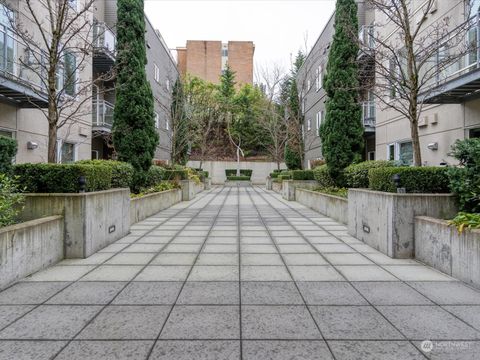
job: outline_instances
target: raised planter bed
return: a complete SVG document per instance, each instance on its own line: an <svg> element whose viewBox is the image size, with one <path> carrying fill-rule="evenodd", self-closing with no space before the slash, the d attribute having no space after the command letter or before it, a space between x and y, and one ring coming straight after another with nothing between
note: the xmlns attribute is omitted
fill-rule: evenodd
<svg viewBox="0 0 480 360"><path fill-rule="evenodd" d="M277 193L281 194L282 192L282 182L278 182L274 181L273 183L272 181L272 190Z"/></svg>
<svg viewBox="0 0 480 360"><path fill-rule="evenodd" d="M270 176L266 178L266 190L272 190L273 180Z"/></svg>
<svg viewBox="0 0 480 360"><path fill-rule="evenodd" d="M296 201L324 215L332 218L340 223L347 224L348 220L348 200L344 198L336 196L299 188L295 188L295 195Z"/></svg>
<svg viewBox="0 0 480 360"><path fill-rule="evenodd" d="M235 186L244 187L251 186L251 181L247 180L228 180L225 182L225 186Z"/></svg>
<svg viewBox="0 0 480 360"><path fill-rule="evenodd" d="M480 230L465 231L460 235L456 228L447 224L447 221L425 216L420 216L415 218L415 257L419 260L447 274L470 284L480 289Z"/></svg>
<svg viewBox="0 0 480 360"><path fill-rule="evenodd" d="M144 196L130 199L130 224L133 224L143 220L146 218L155 214L162 210L166 209L182 201L182 192L179 188L151 194L149 194Z"/></svg>
<svg viewBox="0 0 480 360"><path fill-rule="evenodd" d="M348 196L348 233L392 258L413 258L415 249L414 242L414 222L416 216L429 216L437 218L452 218L457 212L456 197L451 194L403 194L383 192L361 189L349 189Z"/></svg>
<svg viewBox="0 0 480 360"><path fill-rule="evenodd" d="M63 244L64 230L64 222L62 216L50 216L25 222L18 224L0 228L0 289L4 288L10 284L22 278L56 263L64 258L64 248Z"/></svg>
<svg viewBox="0 0 480 360"><path fill-rule="evenodd" d="M284 180L282 183L282 197L286 200L291 201L295 200L295 192L296 188L312 189L316 187L318 187L318 182L315 180Z"/></svg>
<svg viewBox="0 0 480 360"><path fill-rule="evenodd" d="M130 189L113 189L104 191L86 193L26 194L26 201L24 209L21 215L22 220L27 221L53 215L64 215L64 251L65 258L85 258L127 235L130 227Z"/></svg>

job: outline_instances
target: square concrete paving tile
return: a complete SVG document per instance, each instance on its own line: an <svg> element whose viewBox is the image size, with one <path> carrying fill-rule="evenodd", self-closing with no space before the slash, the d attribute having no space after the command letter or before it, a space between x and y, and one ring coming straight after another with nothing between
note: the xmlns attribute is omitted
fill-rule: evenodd
<svg viewBox="0 0 480 360"><path fill-rule="evenodd" d="M451 305L480 305L480 291L469 287L460 282L412 282L409 284L421 293L436 303L442 305L442 304Z"/></svg>
<svg viewBox="0 0 480 360"><path fill-rule="evenodd" d="M421 265L417 266L403 265L387 265L382 267L400 279L404 281L453 281L456 280L440 272L425 266Z"/></svg>
<svg viewBox="0 0 480 360"><path fill-rule="evenodd" d="M275 243L281 245L279 244L286 245L308 245L308 242L304 239L301 237L275 237Z"/></svg>
<svg viewBox="0 0 480 360"><path fill-rule="evenodd" d="M0 329L1 329L8 325L35 307L31 305L0 305Z"/></svg>
<svg viewBox="0 0 480 360"><path fill-rule="evenodd" d="M202 250L202 253L238 253L238 245L236 244L208 244L210 245L206 245Z"/></svg>
<svg viewBox="0 0 480 360"><path fill-rule="evenodd" d="M154 236L146 236L141 238L135 243L138 244L165 244L171 241L172 237L170 236L166 237Z"/></svg>
<svg viewBox="0 0 480 360"><path fill-rule="evenodd" d="M200 249L201 248L201 244L170 244L161 252L165 253L197 253Z"/></svg>
<svg viewBox="0 0 480 360"><path fill-rule="evenodd" d="M113 253L96 253L85 259L65 259L58 263L56 264L61 266L70 265L97 265L103 263L110 258L116 254Z"/></svg>
<svg viewBox="0 0 480 360"><path fill-rule="evenodd" d="M425 352L424 353L427 357L433 360L478 360L478 356L480 352L480 341L431 341L431 351ZM422 351L422 342L414 342L415 346Z"/></svg>
<svg viewBox="0 0 480 360"><path fill-rule="evenodd" d="M297 231L293 230L290 231L286 230L287 231L281 230L274 230L270 232L273 237L300 237L299 233Z"/></svg>
<svg viewBox="0 0 480 360"><path fill-rule="evenodd" d="M368 305L367 301L347 282L297 282L299 289L308 305Z"/></svg>
<svg viewBox="0 0 480 360"><path fill-rule="evenodd" d="M184 286L180 295L177 301L177 304L186 305L186 304L201 305L217 305L224 304L231 305L240 304L238 282L187 282Z"/></svg>
<svg viewBox="0 0 480 360"><path fill-rule="evenodd" d="M470 339L475 340L480 340L480 333L438 306L380 306L376 308L409 339L416 340L466 340Z"/></svg>
<svg viewBox="0 0 480 360"><path fill-rule="evenodd" d="M80 281L129 281L134 278L143 267L138 265L103 265L98 267L94 270L80 279Z"/></svg>
<svg viewBox="0 0 480 360"><path fill-rule="evenodd" d="M193 265L194 262L198 254L192 253L159 253L153 260L149 265Z"/></svg>
<svg viewBox="0 0 480 360"><path fill-rule="evenodd" d="M134 305L145 305L149 304L154 305L163 305L174 304L182 286L182 282L175 282L133 282L127 285L127 287L114 299L113 304Z"/></svg>
<svg viewBox="0 0 480 360"><path fill-rule="evenodd" d="M412 259L394 259L382 253L365 253L364 255L375 263L379 265L420 265L420 263Z"/></svg>
<svg viewBox="0 0 480 360"><path fill-rule="evenodd" d="M211 360L238 360L240 356L240 341L231 340L223 341L218 340L194 341L183 341L179 340L175 341L159 340L155 345L150 358L157 360L190 360L194 359Z"/></svg>
<svg viewBox="0 0 480 360"><path fill-rule="evenodd" d="M303 305L303 301L294 283L292 282L242 282L242 304L249 305Z"/></svg>
<svg viewBox="0 0 480 360"><path fill-rule="evenodd" d="M433 303L425 297L404 283L396 281L397 282L352 282L352 284L372 305L433 305Z"/></svg>
<svg viewBox="0 0 480 360"><path fill-rule="evenodd" d="M186 279L191 268L191 266L152 266L148 266L138 274L134 281L183 281Z"/></svg>
<svg viewBox="0 0 480 360"><path fill-rule="evenodd" d="M225 265L238 266L238 258L239 258L238 254L219 254L203 253L199 255L197 260L196 265Z"/></svg>
<svg viewBox="0 0 480 360"><path fill-rule="evenodd" d="M115 243L114 243L98 251L100 253L106 253L104 252L114 253L119 252L128 246L129 246L129 244Z"/></svg>
<svg viewBox="0 0 480 360"><path fill-rule="evenodd" d="M328 341L329 346L334 354L336 359L347 360L356 360L360 359L365 360L420 360L425 358L410 342L406 341Z"/></svg>
<svg viewBox="0 0 480 360"><path fill-rule="evenodd" d="M241 228L241 233L243 236L247 236L264 237L268 237L269 235L267 231L253 230L242 230Z"/></svg>
<svg viewBox="0 0 480 360"><path fill-rule="evenodd" d="M90 339L88 340L103 339L113 340L120 339L156 339L170 311L171 306L108 306L78 335L77 339Z"/></svg>
<svg viewBox="0 0 480 360"><path fill-rule="evenodd" d="M350 246L355 250L361 253L365 253L365 254L369 253L380 254L382 253L366 244L362 243L360 244L351 244Z"/></svg>
<svg viewBox="0 0 480 360"><path fill-rule="evenodd" d="M188 281L239 281L239 273L238 266L224 266L220 265L216 266L197 266L196 264L193 268L188 278Z"/></svg>
<svg viewBox="0 0 480 360"><path fill-rule="evenodd" d="M25 278L23 281L72 281L76 281L88 272L95 268L95 266L53 266L33 274Z"/></svg>
<svg viewBox="0 0 480 360"><path fill-rule="evenodd" d="M270 340L266 341L246 340L242 344L243 350L242 352L244 360L269 360L273 359L278 360L290 360L295 359L299 360L303 359L314 360L324 360L333 359L329 350L324 341L315 340L311 341L297 341L293 340L289 341Z"/></svg>
<svg viewBox="0 0 480 360"><path fill-rule="evenodd" d="M475 328L480 331L480 306L466 305L462 306L456 305L458 306L444 306L443 308L450 312Z"/></svg>
<svg viewBox="0 0 480 360"><path fill-rule="evenodd" d="M327 253L323 255L331 264L336 265L373 265L373 262L369 260L369 259L358 253L351 253L339 254L331 253Z"/></svg>
<svg viewBox="0 0 480 360"><path fill-rule="evenodd" d="M145 265L156 255L153 253L119 253L107 261L105 264L110 265Z"/></svg>
<svg viewBox="0 0 480 360"><path fill-rule="evenodd" d="M283 265L283 262L281 257L277 254L241 254L241 264L244 265Z"/></svg>
<svg viewBox="0 0 480 360"><path fill-rule="evenodd" d="M109 359L122 360L146 359L150 350L153 345L154 341L77 341L77 340L70 343L55 359L58 360L83 360L87 359L92 360L111 360Z"/></svg>
<svg viewBox="0 0 480 360"><path fill-rule="evenodd" d="M321 253L356 253L356 250L355 250L348 246L344 244L314 244L315 248Z"/></svg>
<svg viewBox="0 0 480 360"><path fill-rule="evenodd" d="M327 340L336 339L357 339L369 340L392 339L404 339L403 335L398 332L387 320L372 307L368 306L310 306L312 313L318 324L323 335Z"/></svg>
<svg viewBox="0 0 480 360"><path fill-rule="evenodd" d="M0 360L39 360L52 359L57 352L68 342L64 341L10 341L4 340L0 342Z"/></svg>
<svg viewBox="0 0 480 360"><path fill-rule="evenodd" d="M239 339L240 334L239 325L239 310L238 306L191 306L176 305L173 309L161 334L160 339Z"/></svg>
<svg viewBox="0 0 480 360"><path fill-rule="evenodd" d="M127 253L156 253L160 251L165 245L166 244L144 244L136 243L131 245L127 248L122 251L122 252Z"/></svg>
<svg viewBox="0 0 480 360"><path fill-rule="evenodd" d="M282 244L278 246L281 253L300 254L306 253L316 254L316 250L311 246L307 244Z"/></svg>
<svg viewBox="0 0 480 360"><path fill-rule="evenodd" d="M67 286L70 282L20 282L0 292L0 304L40 304Z"/></svg>
<svg viewBox="0 0 480 360"><path fill-rule="evenodd" d="M328 235L329 236L307 236L306 238L313 244L344 244L340 240L332 236Z"/></svg>
<svg viewBox="0 0 480 360"><path fill-rule="evenodd" d="M322 256L316 253L312 253L314 254L284 254L282 255L287 265L327 265L327 263Z"/></svg>
<svg viewBox="0 0 480 360"><path fill-rule="evenodd" d="M267 253L273 254L277 254L278 252L274 245L259 245L245 244L241 244L241 252L244 253L258 253L256 254L264 253L269 254Z"/></svg>
<svg viewBox="0 0 480 360"><path fill-rule="evenodd" d="M288 266L289 269L295 281L343 281L344 279L341 274L336 271L334 267L327 265L322 266Z"/></svg>
<svg viewBox="0 0 480 360"><path fill-rule="evenodd" d="M398 281L398 279L393 276L379 266L375 265L343 265L334 267L340 272L350 281Z"/></svg>
<svg viewBox="0 0 480 360"><path fill-rule="evenodd" d="M206 242L207 245L224 244L237 244L238 241L236 237L209 237Z"/></svg>
<svg viewBox="0 0 480 360"><path fill-rule="evenodd" d="M35 309L0 332L0 338L5 339L52 339L65 340L73 338L101 309L101 306L73 306L51 305L47 306L43 305Z"/></svg>
<svg viewBox="0 0 480 360"><path fill-rule="evenodd" d="M127 284L123 282L78 282L71 285L49 300L46 304L57 304L88 305L92 305L96 304L100 305L109 303L124 287Z"/></svg>
<svg viewBox="0 0 480 360"><path fill-rule="evenodd" d="M255 306L247 305L242 307L242 334L244 339L321 339L321 335L316 326L309 312L305 306Z"/></svg>
<svg viewBox="0 0 480 360"><path fill-rule="evenodd" d="M293 281L285 266L241 266L241 280L244 281Z"/></svg>

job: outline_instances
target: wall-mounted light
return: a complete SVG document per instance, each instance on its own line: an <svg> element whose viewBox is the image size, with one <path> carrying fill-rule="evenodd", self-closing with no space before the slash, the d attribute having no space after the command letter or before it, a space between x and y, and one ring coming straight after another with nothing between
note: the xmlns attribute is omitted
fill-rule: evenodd
<svg viewBox="0 0 480 360"><path fill-rule="evenodd" d="M38 148L38 143L32 141L28 141L27 144L27 149L32 150L33 150Z"/></svg>
<svg viewBox="0 0 480 360"><path fill-rule="evenodd" d="M438 142L433 142L435 143L429 143L427 146L428 149L433 150L438 150Z"/></svg>

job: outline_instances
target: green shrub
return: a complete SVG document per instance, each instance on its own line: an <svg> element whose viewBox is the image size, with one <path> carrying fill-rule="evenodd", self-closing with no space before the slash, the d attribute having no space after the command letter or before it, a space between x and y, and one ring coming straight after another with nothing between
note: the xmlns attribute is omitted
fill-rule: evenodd
<svg viewBox="0 0 480 360"><path fill-rule="evenodd" d="M76 164L95 165L106 166L110 167L112 172L111 185L112 188L131 188L133 183L134 169L132 165L128 163L119 161L109 160L83 160L76 162Z"/></svg>
<svg viewBox="0 0 480 360"><path fill-rule="evenodd" d="M180 188L180 185L177 183L166 181L162 181L151 187L142 189L141 190L138 194L131 194L131 198L134 198L144 196L148 194L156 193L169 190L174 189Z"/></svg>
<svg viewBox="0 0 480 360"><path fill-rule="evenodd" d="M280 169L277 169L273 170L273 173L280 173L284 170Z"/></svg>
<svg viewBox="0 0 480 360"><path fill-rule="evenodd" d="M20 189L18 185L17 179L8 177L4 174L0 173L0 227L11 225L17 221L17 217L23 207L24 199L24 195L20 193Z"/></svg>
<svg viewBox="0 0 480 360"><path fill-rule="evenodd" d="M292 178L292 176L290 172L286 173L285 171L285 173L281 173L278 177L278 178L280 181L287 180L291 180Z"/></svg>
<svg viewBox="0 0 480 360"><path fill-rule="evenodd" d="M278 177L280 173L281 172L273 172L269 174L270 178L274 179Z"/></svg>
<svg viewBox="0 0 480 360"><path fill-rule="evenodd" d="M27 163L23 164L15 165L13 169L15 175L18 176L18 180L25 188L25 192L40 193L74 193L79 192L80 188L78 181L80 176L84 176L86 180L86 192L106 190L111 188L112 178L112 170L110 166L79 164L57 164L45 163L33 164Z"/></svg>
<svg viewBox="0 0 480 360"><path fill-rule="evenodd" d="M461 233L466 229L470 230L473 229L480 229L480 213L473 213L459 212L455 218L449 221L449 225L453 225L457 227L458 232Z"/></svg>
<svg viewBox="0 0 480 360"><path fill-rule="evenodd" d="M344 171L344 175L347 187L352 188L368 188L369 184L368 171L373 168L388 167L394 166L394 163L391 161L385 161L381 160L379 161L367 161L356 164L349 165Z"/></svg>
<svg viewBox="0 0 480 360"><path fill-rule="evenodd" d="M249 169L240 169L240 175L243 176L249 177L250 180L253 170ZM237 170L235 169L226 169L225 171L226 177L232 176L236 176L237 172Z"/></svg>
<svg viewBox="0 0 480 360"><path fill-rule="evenodd" d="M292 180L314 180L314 174L312 170L294 170L292 171L291 172L291 176Z"/></svg>
<svg viewBox="0 0 480 360"><path fill-rule="evenodd" d="M452 147L452 151L450 155L458 159L460 163L460 167L453 167L448 169L451 191L458 195L461 210L472 213L480 213L480 139L475 139L457 140Z"/></svg>
<svg viewBox="0 0 480 360"><path fill-rule="evenodd" d="M149 188L154 186L162 182L166 177L166 173L167 171L162 167L154 165L152 165L149 169L146 175L145 185L144 183L141 187L142 188Z"/></svg>
<svg viewBox="0 0 480 360"><path fill-rule="evenodd" d="M332 179L328 170L327 165L322 165L317 167L313 170L314 178L319 183L319 187L321 188L325 188L334 187L335 183L333 179Z"/></svg>
<svg viewBox="0 0 480 360"><path fill-rule="evenodd" d="M180 170L172 169L174 170L165 170L164 180L175 180L173 181L187 180L189 177L187 170L184 169Z"/></svg>
<svg viewBox="0 0 480 360"><path fill-rule="evenodd" d="M346 188L330 187L326 187L328 188L316 188L312 191L315 191L326 194L331 195L337 196L345 198L348 198L348 189Z"/></svg>
<svg viewBox="0 0 480 360"><path fill-rule="evenodd" d="M227 176L227 180L230 181L248 181L250 180L250 176Z"/></svg>
<svg viewBox="0 0 480 360"><path fill-rule="evenodd" d="M288 169L290 170L301 169L302 167L302 163L300 154L287 144L285 147L284 156L285 163Z"/></svg>
<svg viewBox="0 0 480 360"><path fill-rule="evenodd" d="M446 168L438 167L383 167L375 168L369 170L369 188L373 190L389 192L397 192L396 186L393 180L393 175L400 174L400 187L405 188L407 193L449 193L449 180Z"/></svg>
<svg viewBox="0 0 480 360"><path fill-rule="evenodd" d="M0 173L10 173L12 166L12 158L16 155L17 149L17 144L16 140L11 138L0 135Z"/></svg>

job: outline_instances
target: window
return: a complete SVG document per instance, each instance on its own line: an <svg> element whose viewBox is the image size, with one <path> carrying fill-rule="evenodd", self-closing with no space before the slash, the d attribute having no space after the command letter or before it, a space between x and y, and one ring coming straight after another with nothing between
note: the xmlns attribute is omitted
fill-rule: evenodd
<svg viewBox="0 0 480 360"><path fill-rule="evenodd" d="M66 52L63 58L64 62L64 67L63 71L64 79L64 89L66 94L70 96L76 96L77 74L77 69L76 58L74 54L69 52Z"/></svg>
<svg viewBox="0 0 480 360"><path fill-rule="evenodd" d="M387 147L387 159L391 161L395 160L395 144L389 144Z"/></svg>
<svg viewBox="0 0 480 360"><path fill-rule="evenodd" d="M322 66L319 66L316 71L316 89L317 91L322 88L322 75L323 77L322 70Z"/></svg>
<svg viewBox="0 0 480 360"><path fill-rule="evenodd" d="M367 159L371 161L375 160L375 151L369 151L367 154Z"/></svg>
<svg viewBox="0 0 480 360"><path fill-rule="evenodd" d="M155 112L154 115L155 128L158 129L159 127L159 114Z"/></svg>
<svg viewBox="0 0 480 360"><path fill-rule="evenodd" d="M480 10L480 0L468 0L467 9L466 13L470 15L468 15L469 18L475 16Z"/></svg>
<svg viewBox="0 0 480 360"><path fill-rule="evenodd" d="M159 82L160 80L160 72L158 67L155 63L154 65L154 77L155 81Z"/></svg>
<svg viewBox="0 0 480 360"><path fill-rule="evenodd" d="M309 78L307 81L307 90L310 90L311 86L311 81Z"/></svg>
<svg viewBox="0 0 480 360"><path fill-rule="evenodd" d="M2 136L10 138L14 138L14 133L11 131L5 129L1 129L0 127L0 136Z"/></svg>
<svg viewBox="0 0 480 360"><path fill-rule="evenodd" d="M166 81L166 87L167 91L170 91L170 81L168 78Z"/></svg>
<svg viewBox="0 0 480 360"><path fill-rule="evenodd" d="M397 161L402 165L413 165L413 145L411 141L406 141L404 142L398 142L387 145L387 156L388 160L392 160Z"/></svg>
<svg viewBox="0 0 480 360"><path fill-rule="evenodd" d="M1 4L0 5L0 69L5 70L11 73L15 72L14 71L14 63L16 55L16 49L14 36L13 32L11 28L11 22L14 18L14 14L12 10Z"/></svg>
<svg viewBox="0 0 480 360"><path fill-rule="evenodd" d="M469 132L469 138L480 138L480 128L475 128L477 129L470 129ZM0 134L1 136L1 132L0 130Z"/></svg>
<svg viewBox="0 0 480 360"><path fill-rule="evenodd" d="M61 147L61 163L65 164L68 163L72 163L76 161L76 145L72 143L64 142L63 143Z"/></svg>
<svg viewBox="0 0 480 360"><path fill-rule="evenodd" d="M311 129L311 119L309 119L311 118L307 119L307 131L310 131Z"/></svg>
<svg viewBox="0 0 480 360"><path fill-rule="evenodd" d="M228 48L222 48L222 57L228 57Z"/></svg>
<svg viewBox="0 0 480 360"><path fill-rule="evenodd" d="M302 95L301 110L302 114L305 114L306 104L306 100L307 99L303 98L303 92Z"/></svg>
<svg viewBox="0 0 480 360"><path fill-rule="evenodd" d="M76 10L77 8L77 0L68 0L68 4L71 8Z"/></svg>
<svg viewBox="0 0 480 360"><path fill-rule="evenodd" d="M166 119L165 124L165 128L168 132L169 128L169 124L168 119Z"/></svg>
<svg viewBox="0 0 480 360"><path fill-rule="evenodd" d="M319 132L322 121L323 121L324 113L323 111L319 111L321 112L317 112L316 117L316 124L317 136L319 136Z"/></svg>

